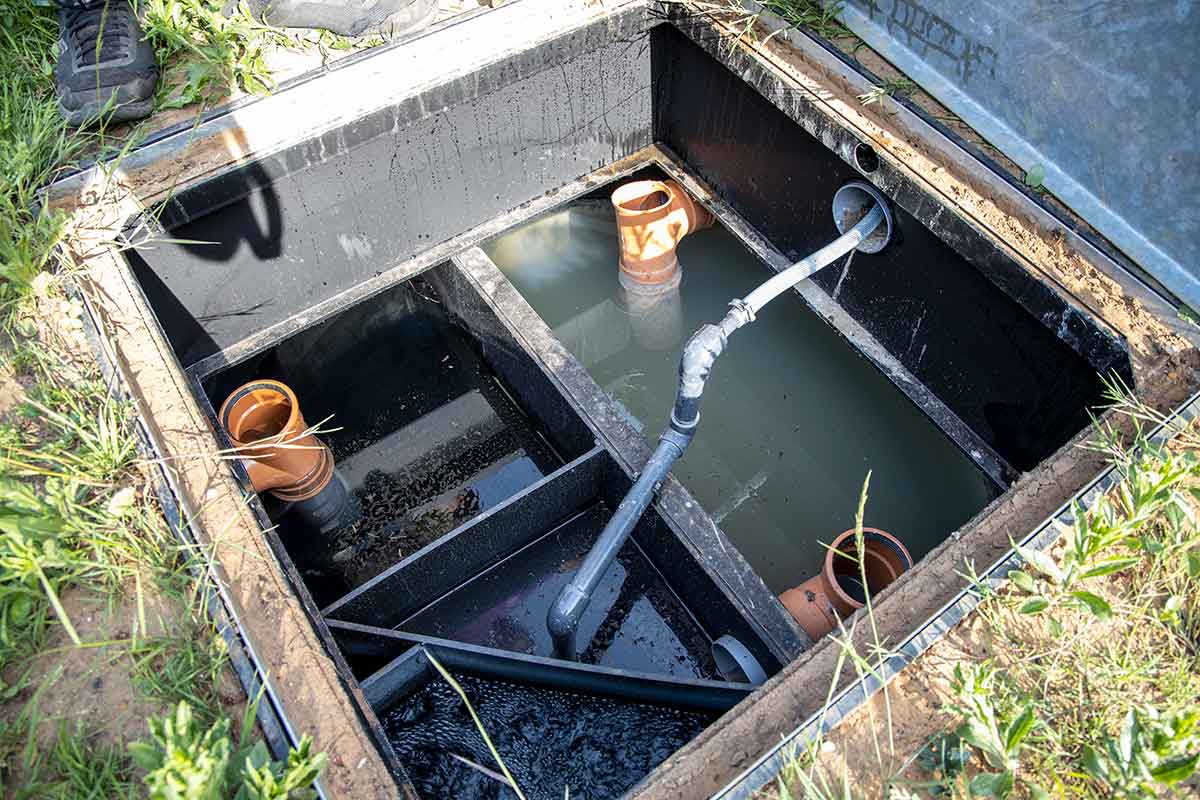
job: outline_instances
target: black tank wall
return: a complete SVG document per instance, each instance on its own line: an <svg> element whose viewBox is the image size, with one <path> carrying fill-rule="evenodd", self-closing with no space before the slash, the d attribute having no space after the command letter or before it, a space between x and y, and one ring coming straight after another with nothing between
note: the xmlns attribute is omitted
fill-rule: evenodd
<svg viewBox="0 0 1200 800"><path fill-rule="evenodd" d="M879 255L856 254L848 271L838 262L813 279L1016 469L1030 469L1089 423L1087 408L1100 400L1102 385L1096 372L1115 367L1128 376L1127 357L1095 327L958 219L949 222L948 237L972 251L969 262L901 207L895 207L897 230L893 243ZM677 29L662 25L652 33L652 66L655 84L654 133L780 250L796 260L837 236L831 212L832 195L844 182L865 177ZM1088 362L971 263L981 261L1043 316L1059 327L1096 363ZM910 191L909 204L932 203Z"/></svg>
<svg viewBox="0 0 1200 800"><path fill-rule="evenodd" d="M651 112L650 65L642 14L630 11L529 50L330 132L180 193L161 210L161 224L175 241L158 242L130 256L131 265L184 367L336 295L486 221L649 145Z"/></svg>

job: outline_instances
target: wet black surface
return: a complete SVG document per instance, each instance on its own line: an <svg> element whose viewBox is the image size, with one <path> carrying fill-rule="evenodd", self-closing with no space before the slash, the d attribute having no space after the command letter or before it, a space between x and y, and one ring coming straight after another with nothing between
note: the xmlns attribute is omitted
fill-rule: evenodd
<svg viewBox="0 0 1200 800"><path fill-rule="evenodd" d="M352 492L362 514L359 520L336 534L334 563L347 589L357 587L397 562L535 483L553 468L555 459L546 452L539 452L537 459L531 458L521 446L519 432L508 430L432 469L406 469L392 475L377 469L368 473L362 486ZM537 445L536 441L525 440L525 444Z"/></svg>
<svg viewBox="0 0 1200 800"><path fill-rule="evenodd" d="M553 645L546 627L546 614L561 588L569 581L610 514L604 504L597 504L552 532L458 588L399 625L398 629L521 653L552 657ZM642 552L631 542L626 544L601 582L579 626L580 658L581 662L690 678L719 678L711 659L710 641Z"/></svg>
<svg viewBox="0 0 1200 800"><path fill-rule="evenodd" d="M560 800L568 789L571 800L597 800L618 797L716 718L712 715L539 688L469 676L456 676L509 770L527 797ZM496 772L501 772L459 697L441 678L431 681L380 717L389 740L422 798L506 799L515 796L495 780L453 758L453 753Z"/></svg>

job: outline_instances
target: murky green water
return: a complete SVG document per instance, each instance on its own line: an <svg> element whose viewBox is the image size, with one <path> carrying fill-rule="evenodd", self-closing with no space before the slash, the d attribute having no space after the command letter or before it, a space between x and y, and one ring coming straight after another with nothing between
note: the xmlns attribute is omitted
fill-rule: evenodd
<svg viewBox="0 0 1200 800"><path fill-rule="evenodd" d="M754 323L735 334L707 384L698 436L674 472L776 593L792 587L819 571L826 543L851 526L865 475L873 471L865 524L887 530L904 540L914 558L922 557L998 493L986 476L915 406L873 366L791 292L773 301ZM686 238L678 250L684 278L678 296L654 305L629 300L618 286L616 227L609 204L584 201L491 240L484 249L528 301L652 443L665 426L674 397L678 361L684 340L702 324L721 319L731 298L742 296L773 274L719 225Z"/></svg>

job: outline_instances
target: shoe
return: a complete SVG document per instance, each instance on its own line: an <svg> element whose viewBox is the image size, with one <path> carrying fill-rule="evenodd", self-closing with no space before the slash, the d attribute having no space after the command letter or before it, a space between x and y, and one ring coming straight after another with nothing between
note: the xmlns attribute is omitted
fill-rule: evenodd
<svg viewBox="0 0 1200 800"><path fill-rule="evenodd" d="M151 44L143 39L140 24L128 0L83 0L59 7L59 55L56 67L57 90L60 112L69 125L82 126L97 120L115 97L108 121L121 122L147 117L153 111L153 99L159 73Z"/></svg>

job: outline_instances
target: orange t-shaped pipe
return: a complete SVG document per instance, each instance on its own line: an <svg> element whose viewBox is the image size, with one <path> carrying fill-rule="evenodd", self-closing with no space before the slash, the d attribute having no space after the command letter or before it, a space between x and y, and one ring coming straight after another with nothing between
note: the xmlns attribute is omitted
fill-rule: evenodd
<svg viewBox="0 0 1200 800"><path fill-rule="evenodd" d="M329 484L334 475L332 454L327 445L310 432L300 410L296 395L287 385L275 380L256 380L239 387L222 404L218 418L235 445L256 491L268 491L287 502L298 502L314 497Z"/></svg>
<svg viewBox="0 0 1200 800"><path fill-rule="evenodd" d="M856 610L863 607L864 602L846 591L847 585L857 587L857 591L875 594L883 590L912 566L911 557L902 542L884 530L864 527L864 551L861 568L856 552L854 530L845 531L835 539L827 551L822 572L798 586L783 592L779 599L806 632L814 641L829 633L838 625L839 619L848 617ZM862 572L866 576L867 586L861 587Z"/></svg>
<svg viewBox="0 0 1200 800"><path fill-rule="evenodd" d="M678 273L678 262L675 251L680 240L691 232L711 226L715 220L710 213L694 201L676 181L641 180L624 184L613 192L611 199L615 209L620 243L620 267L622 276L636 286L657 287L676 280Z"/></svg>

